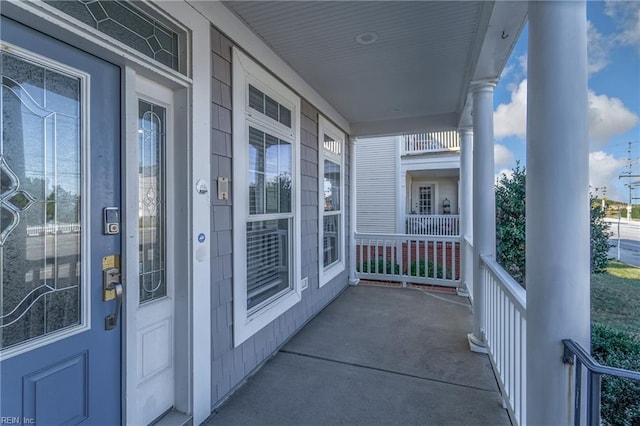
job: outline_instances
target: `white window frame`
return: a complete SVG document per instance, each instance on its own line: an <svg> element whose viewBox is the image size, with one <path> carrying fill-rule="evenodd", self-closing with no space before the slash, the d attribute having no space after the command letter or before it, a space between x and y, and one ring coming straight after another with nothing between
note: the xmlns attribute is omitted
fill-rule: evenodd
<svg viewBox="0 0 640 426"><path fill-rule="evenodd" d="M346 251L345 236L345 153L346 146L345 141L346 138L345 133L327 119L320 115L318 125L318 144L319 172L318 176L319 186L319 275L319 287L323 286L345 270L345 255ZM324 215L337 215L334 211L325 212L324 207L324 160L329 160L340 165L340 209L338 214L340 218L340 226L338 242L339 246L339 256L337 261L324 268ZM341 144L341 153L339 156L324 149L324 135L326 134Z"/></svg>
<svg viewBox="0 0 640 426"><path fill-rule="evenodd" d="M233 210L233 307L234 347L238 346L298 303L302 299L301 270L299 254L301 245L300 204L300 122L301 100L296 94L241 51L234 47L233 52L232 88L233 112ZM290 243L291 286L289 290L278 294L257 309L247 310L247 223L249 219L249 191L248 168L249 126L292 142L292 210L293 216L291 228ZM249 84L291 110L291 128L284 125L249 107ZM278 219L281 215L252 215L252 219Z"/></svg>

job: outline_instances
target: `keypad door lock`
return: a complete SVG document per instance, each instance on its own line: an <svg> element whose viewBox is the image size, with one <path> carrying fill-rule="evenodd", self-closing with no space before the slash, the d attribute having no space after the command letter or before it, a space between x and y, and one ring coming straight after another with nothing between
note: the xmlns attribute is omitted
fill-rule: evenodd
<svg viewBox="0 0 640 426"><path fill-rule="evenodd" d="M121 271L117 268L114 267L103 270L103 300L107 302L115 299L116 303L115 306L114 313L105 317L105 329L108 330L114 329L117 325L118 319L120 314L124 289L123 285L121 283Z"/></svg>
<svg viewBox="0 0 640 426"><path fill-rule="evenodd" d="M118 235L120 232L120 222L119 207L107 207L103 209L103 221L104 219L103 233L106 235Z"/></svg>

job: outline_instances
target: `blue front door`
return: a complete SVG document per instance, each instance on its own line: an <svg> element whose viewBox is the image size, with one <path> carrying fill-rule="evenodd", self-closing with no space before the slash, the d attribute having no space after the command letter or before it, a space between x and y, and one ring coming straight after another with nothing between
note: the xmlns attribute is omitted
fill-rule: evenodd
<svg viewBox="0 0 640 426"><path fill-rule="evenodd" d="M2 16L0 37L2 44L0 71L2 75L0 166L0 414L2 423L71 425L80 423L106 425L121 424L121 320L110 329L104 320L116 310L116 300L103 301L104 270L117 266L120 252L120 236L104 228L104 208L120 206L120 68Z"/></svg>

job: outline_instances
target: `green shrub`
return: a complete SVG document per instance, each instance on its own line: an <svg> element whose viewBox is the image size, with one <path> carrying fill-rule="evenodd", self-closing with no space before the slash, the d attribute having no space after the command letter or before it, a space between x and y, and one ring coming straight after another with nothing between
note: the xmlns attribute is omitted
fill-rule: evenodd
<svg viewBox="0 0 640 426"><path fill-rule="evenodd" d="M525 261L526 255L525 208L526 170L517 163L510 177L502 173L496 185L496 248L497 262L520 284L525 287L526 268ZM608 264L609 239L610 235L608 223L604 222L605 213L601 208L601 204L593 202L594 198L590 198L591 216L591 270L595 273L604 272Z"/></svg>
<svg viewBox="0 0 640 426"><path fill-rule="evenodd" d="M640 206L634 205L631 210L631 218L634 219L640 219ZM624 219L628 218L627 217L627 208L625 207L621 207L620 210L620 217Z"/></svg>
<svg viewBox="0 0 640 426"><path fill-rule="evenodd" d="M410 266L410 276L419 277L434 277L434 264L430 261L425 264L425 260L421 260L412 262ZM442 279L444 275L442 265L438 265L436 269L436 273L435 278ZM447 271L447 279L451 279L451 271ZM425 275L425 265L426 269L427 275Z"/></svg>
<svg viewBox="0 0 640 426"><path fill-rule="evenodd" d="M363 262L362 265L358 265L357 270L364 273L391 274L400 275L400 270L399 265L395 263L388 259L378 259L377 264L377 270L376 267L376 260L371 260L368 262Z"/></svg>
<svg viewBox="0 0 640 426"><path fill-rule="evenodd" d="M640 339L634 334L599 324L592 324L592 355L600 364L635 371L640 371ZM603 418L612 425L640 425L640 382L631 380L608 376L603 376L601 392L601 410Z"/></svg>

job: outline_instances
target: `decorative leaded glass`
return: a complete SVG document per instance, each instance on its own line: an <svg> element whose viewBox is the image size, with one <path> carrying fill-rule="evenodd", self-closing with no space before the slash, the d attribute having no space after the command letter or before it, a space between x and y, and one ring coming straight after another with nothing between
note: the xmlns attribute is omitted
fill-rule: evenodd
<svg viewBox="0 0 640 426"><path fill-rule="evenodd" d="M87 0L46 0L46 3L109 36L175 70L179 70L178 41L178 34L156 20L129 2L110 0L105 1Z"/></svg>
<svg viewBox="0 0 640 426"><path fill-rule="evenodd" d="M165 196L164 173L165 121L166 112L165 108L140 100L139 105L139 275L139 292L140 304L167 296L165 261Z"/></svg>
<svg viewBox="0 0 640 426"><path fill-rule="evenodd" d="M5 349L81 323L81 220L80 216L81 148L80 124L81 120L80 79L14 54L1 52L2 88L0 132L2 136L0 144L0 299L0 348Z"/></svg>

